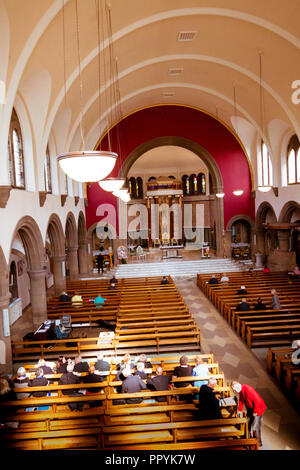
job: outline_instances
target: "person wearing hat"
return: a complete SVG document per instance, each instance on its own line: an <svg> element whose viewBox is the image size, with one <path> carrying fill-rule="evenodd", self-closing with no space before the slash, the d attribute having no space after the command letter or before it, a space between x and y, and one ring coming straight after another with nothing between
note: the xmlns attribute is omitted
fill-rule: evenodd
<svg viewBox="0 0 300 470"><path fill-rule="evenodd" d="M237 295L247 295L246 287L242 285L240 289L240 290L237 291Z"/></svg>

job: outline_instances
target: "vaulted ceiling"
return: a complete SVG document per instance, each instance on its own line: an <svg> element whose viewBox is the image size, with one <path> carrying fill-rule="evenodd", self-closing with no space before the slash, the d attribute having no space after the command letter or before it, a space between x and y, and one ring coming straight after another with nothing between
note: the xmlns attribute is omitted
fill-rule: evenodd
<svg viewBox="0 0 300 470"><path fill-rule="evenodd" d="M2 46L0 53L0 80L6 84L6 107L11 110L17 95L27 109L38 146L45 147L51 134L55 142L57 152L78 148L83 134L87 147L93 148L104 130L121 117L145 107L166 103L176 103L198 108L215 116L241 135L259 130L269 142L274 128L289 129L300 134L300 106L292 102L293 82L300 80L299 39L300 0L263 0L110 0L110 10L112 41L108 40L107 17L105 13L105 1L99 0L0 0L0 38ZM262 97L260 93L260 55L262 68ZM118 77L111 72L117 63ZM114 93L116 106L110 109ZM185 40L179 41L180 33L191 33L181 35ZM110 57L118 58L116 62L110 62ZM101 69L99 83L98 65Z"/></svg>

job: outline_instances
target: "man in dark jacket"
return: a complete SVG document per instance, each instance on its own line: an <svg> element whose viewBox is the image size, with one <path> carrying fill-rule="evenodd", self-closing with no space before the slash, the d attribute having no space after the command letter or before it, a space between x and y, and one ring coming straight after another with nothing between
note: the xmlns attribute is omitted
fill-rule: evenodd
<svg viewBox="0 0 300 470"><path fill-rule="evenodd" d="M156 376L152 377L151 379L147 378L147 384L149 389L155 391L165 391L169 390L170 380L170 376L166 375L163 375L163 370L161 366L156 367ZM155 398L157 402L162 402L166 401L166 397L164 396L159 396Z"/></svg>
<svg viewBox="0 0 300 470"><path fill-rule="evenodd" d="M174 378L188 376L192 376L193 372L193 370L192 366L188 365L188 357L183 355L180 359L180 365L176 367L175 367L173 375ZM179 383L175 383L175 386L180 388L181 387L185 387L189 385L191 383L187 382L177 382Z"/></svg>
<svg viewBox="0 0 300 470"><path fill-rule="evenodd" d="M36 378L32 379L30 383L30 387L48 386L48 380L44 377L44 373L42 368L41 367L37 369L36 374ZM31 394L35 397L43 397L47 395L47 391L36 391Z"/></svg>
<svg viewBox="0 0 300 470"><path fill-rule="evenodd" d="M104 358L103 354L98 354L96 363L94 365L96 370L99 371L110 371L110 363L104 360Z"/></svg>
<svg viewBox="0 0 300 470"><path fill-rule="evenodd" d="M74 372L80 373L84 372L88 372L89 368L89 364L85 361L82 360L81 356L76 356L74 360L75 362L74 368Z"/></svg>
<svg viewBox="0 0 300 470"><path fill-rule="evenodd" d="M237 311L249 311L250 309L250 304L245 301L247 300L244 296L241 300L241 302L237 305L236 310Z"/></svg>
<svg viewBox="0 0 300 470"><path fill-rule="evenodd" d="M70 301L71 299L69 295L64 291L63 291L60 296L59 299L61 302Z"/></svg>
<svg viewBox="0 0 300 470"><path fill-rule="evenodd" d="M211 279L208 281L208 284L218 284L218 281L215 275L212 275Z"/></svg>
<svg viewBox="0 0 300 470"><path fill-rule="evenodd" d="M98 273L100 273L100 269L103 275L104 270L103 267L104 261L104 257L101 252L97 257L97 263Z"/></svg>
<svg viewBox="0 0 300 470"><path fill-rule="evenodd" d="M130 367L126 367L122 372L125 379L123 382L121 391L123 392L121 393L135 393L140 392L146 389L146 385L139 376L132 375ZM137 397L135 398L130 398L126 399L126 403L129 404L136 404L141 403L143 399L141 397Z"/></svg>
<svg viewBox="0 0 300 470"><path fill-rule="evenodd" d="M258 300L256 304L254 306L254 310L266 310L267 308L265 304L264 305L261 298L258 298Z"/></svg>
<svg viewBox="0 0 300 470"><path fill-rule="evenodd" d="M220 419L223 417L219 406L219 401L215 395L214 389L217 384L217 380L213 377L208 380L207 385L201 385L199 393L199 406L198 404L199 419L203 420Z"/></svg>
<svg viewBox="0 0 300 470"><path fill-rule="evenodd" d="M244 296L247 295L247 291L245 286L240 286L242 287L238 290L236 295Z"/></svg>
<svg viewBox="0 0 300 470"><path fill-rule="evenodd" d="M74 368L73 364L68 364L67 368L67 372L63 374L62 375L59 380L58 384L61 385L68 385L77 384L81 383L81 382L80 378L73 374L73 370ZM71 402L67 404L71 410L82 410L83 406L83 402ZM74 396L82 396L82 394L75 389L75 390L70 389L68 390L63 390L62 393L63 395Z"/></svg>

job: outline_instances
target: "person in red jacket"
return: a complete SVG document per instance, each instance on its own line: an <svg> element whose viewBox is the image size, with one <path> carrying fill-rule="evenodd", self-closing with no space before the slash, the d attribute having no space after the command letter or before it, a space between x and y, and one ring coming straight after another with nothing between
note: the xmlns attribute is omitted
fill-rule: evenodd
<svg viewBox="0 0 300 470"><path fill-rule="evenodd" d="M244 405L247 412L248 422L248 426L250 434L252 435L255 430L259 443L259 447L263 446L262 445L261 432L262 419L263 415L267 407L264 401L256 391L251 385L241 384L234 380L231 384L232 390L239 394L239 399L238 412L239 416L243 410Z"/></svg>

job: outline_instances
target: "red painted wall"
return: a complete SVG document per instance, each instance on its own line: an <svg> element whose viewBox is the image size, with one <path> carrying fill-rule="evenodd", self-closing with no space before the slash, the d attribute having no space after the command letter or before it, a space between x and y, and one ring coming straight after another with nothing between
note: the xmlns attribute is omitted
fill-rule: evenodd
<svg viewBox="0 0 300 470"><path fill-rule="evenodd" d="M254 200L251 196L251 178L247 159L239 143L227 128L212 117L195 109L181 106L156 106L139 111L127 117L110 131L110 138L112 143L111 150L118 153L122 163L134 149L145 142L154 138L166 136L175 136L185 138L196 142L208 151L215 160L221 172L225 196L223 200L224 204L224 220L225 228L231 217L240 214L247 215L254 219L255 213ZM96 217L96 207L103 202L110 202L116 207L116 198L111 194L102 190L96 182L88 188L88 206L86 210L87 228L102 218ZM231 193L236 189L244 189L243 196L236 197ZM109 149L106 136L101 143L101 149ZM115 168L110 176L116 176L121 164L117 163ZM121 141L121 150L118 146Z"/></svg>

